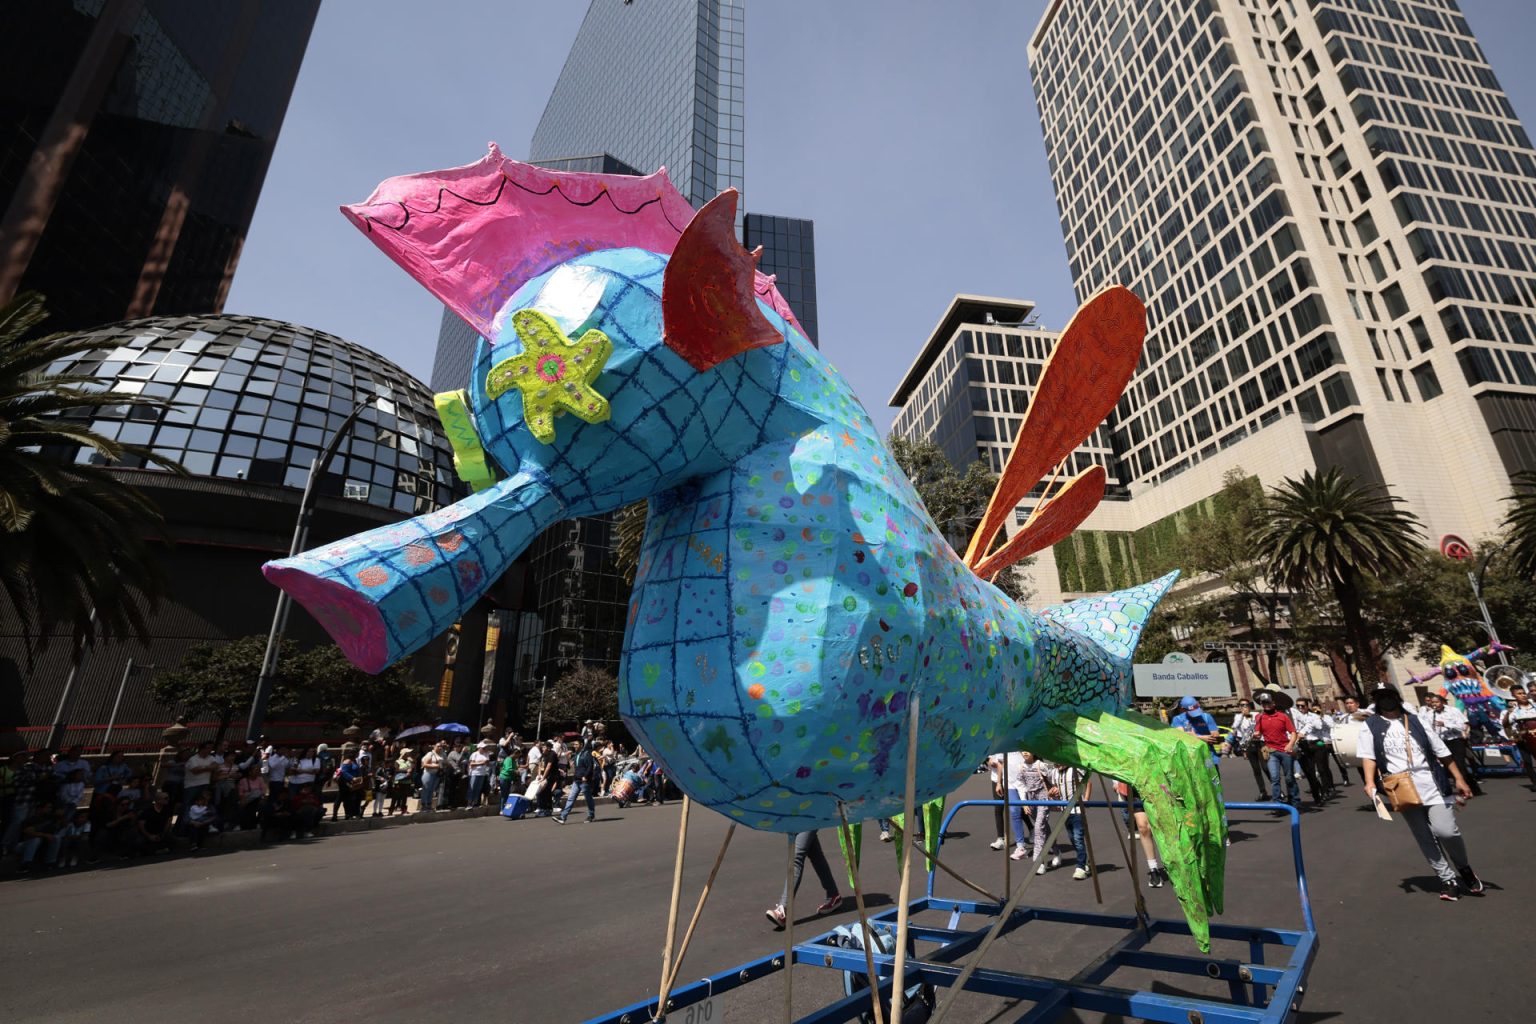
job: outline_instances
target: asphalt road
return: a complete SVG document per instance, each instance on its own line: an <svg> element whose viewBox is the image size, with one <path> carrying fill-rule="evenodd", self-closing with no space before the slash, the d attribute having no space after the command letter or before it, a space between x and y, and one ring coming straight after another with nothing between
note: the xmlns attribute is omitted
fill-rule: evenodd
<svg viewBox="0 0 1536 1024"><path fill-rule="evenodd" d="M256 850L187 857L0 883L0 1022L139 1022L233 1017L283 1021L470 1019L520 1023L578 1021L656 993L680 805L618 809L609 804L596 824L480 819L417 825ZM1458 1021L1522 1015L1536 986L1525 966L1501 958L1530 933L1536 796L1517 779L1499 779L1461 817L1474 862L1489 885L1488 897L1442 904L1406 828L1361 811L1358 787L1303 822L1304 847L1321 948L1303 1003L1302 1021ZM737 830L681 976L692 980L783 947L762 913L777 898L786 867L783 837ZM1297 928L1301 918L1284 823L1261 814L1235 814L1224 921ZM1103 930L1032 923L992 948L986 966L1068 977L1112 941ZM956 868L995 892L1003 886L1002 856L985 847L994 835L990 809L963 810L944 849ZM726 823L711 812L694 812L684 882L684 923L719 848ZM1090 818L1106 909L1128 912L1132 893L1105 810ZM718 1001L728 1024L782 1021L784 985L774 976ZM1037 880L1026 902L1089 909L1095 901L1091 882L1072 882L1065 867ZM875 842L862 875L872 906L889 909L899 886L894 854ZM795 1008L801 1015L841 994L836 973L803 965L795 971ZM1013 1020L1000 1000L967 995L951 1021ZM1115 977L1111 982L1199 992L1203 980ZM802 910L801 936L857 919L849 899L839 913L813 923ZM1171 888L1146 894L1154 916L1178 916ZM1233 800L1251 795L1245 765L1226 773ZM814 875L808 870L800 907L820 902ZM977 776L960 795L982 799L986 781ZM1493 963L1483 985L1470 983L1482 963ZM963 895L958 884L941 880L940 895Z"/></svg>

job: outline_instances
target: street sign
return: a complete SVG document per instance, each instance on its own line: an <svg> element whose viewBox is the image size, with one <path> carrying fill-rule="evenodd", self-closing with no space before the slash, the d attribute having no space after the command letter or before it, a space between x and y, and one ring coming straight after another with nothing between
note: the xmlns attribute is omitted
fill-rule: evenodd
<svg viewBox="0 0 1536 1024"><path fill-rule="evenodd" d="M1226 697L1233 693L1228 666L1220 663L1192 663L1133 665L1134 689L1137 697L1181 697L1187 695L1198 697Z"/></svg>

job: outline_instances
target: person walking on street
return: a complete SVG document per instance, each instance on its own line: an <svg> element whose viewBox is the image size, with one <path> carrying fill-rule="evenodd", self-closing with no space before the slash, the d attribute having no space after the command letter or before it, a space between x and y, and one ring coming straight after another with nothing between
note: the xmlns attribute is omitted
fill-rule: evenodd
<svg viewBox="0 0 1536 1024"><path fill-rule="evenodd" d="M1295 725L1289 716L1278 709L1273 697L1265 692L1258 696L1260 710L1256 730L1264 746L1264 753L1270 777L1272 802L1287 803L1294 807L1300 807L1300 792L1295 777L1294 750L1299 737ZM1282 795L1282 783L1285 791Z"/></svg>
<svg viewBox="0 0 1536 1024"><path fill-rule="evenodd" d="M564 824L579 797L584 797L587 809L586 823L593 823L596 819L596 809L594 799L594 792L600 778L597 759L582 741L579 739L572 741L573 752L571 773L572 777L572 786L562 812L556 818L557 823Z"/></svg>
<svg viewBox="0 0 1536 1024"><path fill-rule="evenodd" d="M1252 700L1242 700L1239 705L1239 710L1232 722L1228 739L1228 749L1230 756L1244 758L1250 767L1256 787L1256 801L1263 802L1269 787L1265 769L1261 757L1262 742L1258 737L1256 729L1256 717Z"/></svg>
<svg viewBox="0 0 1536 1024"><path fill-rule="evenodd" d="M1324 785L1322 773L1327 771L1326 760L1320 771L1318 764L1318 736L1327 732L1321 716L1312 711L1309 699L1297 698L1292 717L1298 736L1294 756L1307 779L1314 806L1322 806L1330 787Z"/></svg>
<svg viewBox="0 0 1536 1024"><path fill-rule="evenodd" d="M1501 724L1506 735L1518 745L1521 762L1532 789L1536 789L1536 705L1524 686L1517 683L1509 688L1513 702L1506 709L1501 717Z"/></svg>
<svg viewBox="0 0 1536 1024"><path fill-rule="evenodd" d="M815 912L819 916L834 912L841 906L842 900L836 878L822 849L817 831L812 830L788 835L787 838L794 851L792 878L793 891L797 894L802 879L804 863L808 857L825 892L825 899ZM787 917L785 908L790 898L791 880L787 879L779 903L764 912L776 931L785 928Z"/></svg>
<svg viewBox="0 0 1536 1024"><path fill-rule="evenodd" d="M1418 718L1405 713L1402 698L1395 690L1383 688L1373 692L1376 713L1360 724L1356 748L1361 751L1367 796L1374 799L1379 786L1393 794L1391 809L1405 820L1424 857L1441 881L1440 899L1455 902L1463 892L1482 896L1485 886L1469 865L1465 842L1459 830L1454 809L1445 799L1453 791L1459 804L1472 796L1470 789L1441 737L1425 729Z"/></svg>
<svg viewBox="0 0 1536 1024"><path fill-rule="evenodd" d="M1442 694L1430 694L1426 701L1426 706L1419 711L1419 720L1428 732L1439 737L1449 750L1474 796L1480 796L1484 794L1468 756L1469 747L1470 723L1467 717L1460 709L1448 705Z"/></svg>

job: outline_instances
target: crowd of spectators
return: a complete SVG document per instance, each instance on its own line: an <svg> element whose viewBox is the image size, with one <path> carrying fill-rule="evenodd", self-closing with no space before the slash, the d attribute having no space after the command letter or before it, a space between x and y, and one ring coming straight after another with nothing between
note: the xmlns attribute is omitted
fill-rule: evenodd
<svg viewBox="0 0 1536 1024"><path fill-rule="evenodd" d="M69 869L108 858L135 859L186 846L196 853L223 832L256 831L262 843L312 837L327 819L359 819L502 805L513 795L526 799L534 816L553 816L568 787L567 813L578 796L615 799L620 808L636 802L663 803L668 782L658 765L606 738L599 723L587 723L578 737L524 743L511 729L499 740L425 736L392 741L381 737L339 747L206 742L182 749L152 765L132 765L120 751L91 762L77 746L62 751L28 750L0 763L0 857L16 854L21 873Z"/></svg>

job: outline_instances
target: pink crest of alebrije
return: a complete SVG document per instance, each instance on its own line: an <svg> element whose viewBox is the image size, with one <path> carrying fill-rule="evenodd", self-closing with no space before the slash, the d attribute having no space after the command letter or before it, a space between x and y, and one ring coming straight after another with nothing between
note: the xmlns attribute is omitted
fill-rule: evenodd
<svg viewBox="0 0 1536 1024"><path fill-rule="evenodd" d="M369 236L377 246L482 335L487 334L498 311L523 283L583 252L634 246L669 256L695 211L661 170L647 176L555 171L510 159L492 142L484 159L462 167L395 177L382 182L366 201L341 207L342 213ZM771 307L799 326L769 275L756 274L756 291Z"/></svg>

